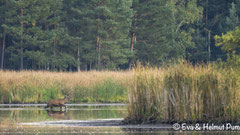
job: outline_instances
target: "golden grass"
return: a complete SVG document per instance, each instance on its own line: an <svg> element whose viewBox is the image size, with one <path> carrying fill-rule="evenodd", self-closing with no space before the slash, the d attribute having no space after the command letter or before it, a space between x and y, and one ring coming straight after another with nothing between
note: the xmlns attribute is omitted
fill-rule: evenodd
<svg viewBox="0 0 240 135"><path fill-rule="evenodd" d="M232 122L240 122L240 78L234 70L222 68L214 68L217 66L200 64L195 66L185 62L181 62L178 64L171 65L163 68L155 68L139 66L132 70L119 72L107 71L73 72L75 73L36 71L23 71L19 72L11 71L0 71L0 103L45 103L50 99L61 98L69 93L73 96L71 102L128 102L128 116L125 121L134 123L145 122Z"/></svg>
<svg viewBox="0 0 240 135"><path fill-rule="evenodd" d="M240 78L236 75L234 71L222 69L217 69L209 65L200 65L194 66L185 62L180 62L180 64L176 64L165 68L151 68L138 66L135 70L134 78L129 86L129 97L128 116L126 119L127 123L156 122L165 122L169 123L174 122L240 122Z"/></svg>
<svg viewBox="0 0 240 135"><path fill-rule="evenodd" d="M76 72L71 73L63 72L58 72L36 71L23 71L19 72L13 71L0 71L0 102L10 103L17 102L15 103L30 102L45 102L47 99L42 100L44 91L49 91L54 91L49 93L53 97L48 98L53 98L62 97L67 94L72 94L77 90L75 89L81 87L92 89L107 80L112 80L117 83L124 86L133 75L131 71L118 72L108 71L104 71ZM23 100L24 96L29 96L28 100ZM32 93L30 96L27 94ZM1 95L5 95L2 98Z"/></svg>
<svg viewBox="0 0 240 135"><path fill-rule="evenodd" d="M0 71L0 76L1 76L0 80L1 84L5 84L7 85L12 83L13 81L16 85L20 85L26 83L26 82L36 84L36 83L41 85L46 83L47 80L51 80L52 84L55 81L65 82L69 85L73 86L73 87L77 85L91 86L107 78L112 78L123 83L126 82L123 80L125 80L132 76L134 74L130 71L115 72L113 71L100 71L80 72L57 72L37 71L20 71L22 72L14 71Z"/></svg>

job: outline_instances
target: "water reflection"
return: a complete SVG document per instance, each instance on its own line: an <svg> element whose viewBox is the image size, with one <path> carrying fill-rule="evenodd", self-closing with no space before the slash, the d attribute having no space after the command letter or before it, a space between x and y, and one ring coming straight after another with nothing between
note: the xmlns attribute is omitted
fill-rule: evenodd
<svg viewBox="0 0 240 135"><path fill-rule="evenodd" d="M68 106L68 108L66 112L65 111L61 111L57 108L53 108L55 109L50 111L50 110L46 111L42 105L38 106L34 105L34 106L25 105L19 106L21 105L11 106L2 106L4 105L0 106L0 124L5 121L13 123L28 122L48 121L61 120L88 120L101 119L122 118L126 115L126 106L71 106L73 105Z"/></svg>
<svg viewBox="0 0 240 135"><path fill-rule="evenodd" d="M170 135L178 134L183 135L196 135L219 134L237 134L240 132L183 132L177 131L175 132L171 131L155 130L160 127L164 125L153 125L150 127L139 129L138 130L139 126L131 126L131 128L122 126L113 126L117 123L114 121L121 121L122 118L126 116L127 112L126 106L122 105L118 106L119 105L68 105L67 111L59 111L58 109L50 110L45 110L43 105L10 105L8 106L4 105L0 105L0 134L13 134L17 133L28 134L38 134L36 133L53 134L61 133L63 132L69 134L74 133L97 134L105 133L112 134L135 135L163 134ZM18 123L31 123L26 126L16 125L19 127L15 128L11 123L17 124ZM39 124L39 123L46 124L44 127L31 125L35 122ZM101 127L105 124L109 124L110 123L113 125L111 126ZM84 127L86 123L90 125L94 125L95 127L88 126ZM61 126L50 126L54 123ZM107 123L103 121L107 119ZM5 127L2 125L7 125ZM150 128L155 127L156 128Z"/></svg>
<svg viewBox="0 0 240 135"><path fill-rule="evenodd" d="M66 111L61 111L47 110L47 112L48 116L54 118L54 119L58 119L65 120L70 118L67 116L66 115Z"/></svg>

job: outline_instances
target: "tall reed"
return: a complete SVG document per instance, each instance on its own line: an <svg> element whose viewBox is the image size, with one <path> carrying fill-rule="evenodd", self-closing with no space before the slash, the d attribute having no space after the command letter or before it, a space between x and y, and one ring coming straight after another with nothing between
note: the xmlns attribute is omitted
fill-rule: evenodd
<svg viewBox="0 0 240 135"><path fill-rule="evenodd" d="M181 62L178 64L173 65L166 68L157 68L143 67L139 66L135 68L134 77L130 83L129 88L129 97L128 116L125 120L129 123L156 122L168 122L166 123L178 122L240 122L240 82L239 77L235 75L233 71L221 69L216 69L209 65L200 65L194 66L185 62Z"/></svg>

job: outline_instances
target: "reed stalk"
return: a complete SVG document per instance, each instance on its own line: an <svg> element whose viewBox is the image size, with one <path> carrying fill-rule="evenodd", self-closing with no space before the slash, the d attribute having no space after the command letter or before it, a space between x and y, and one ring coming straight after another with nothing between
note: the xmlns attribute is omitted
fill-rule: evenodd
<svg viewBox="0 0 240 135"><path fill-rule="evenodd" d="M131 123L165 122L167 123L178 122L187 122L191 123L200 122L240 122L240 101L239 103L240 95L240 78L235 73L235 71L231 70L214 68L214 66L201 64L194 66L192 64L185 62L179 62L181 63L162 68L154 68L138 66L134 69L134 76L128 87L129 91L129 95L128 116L124 122Z"/></svg>

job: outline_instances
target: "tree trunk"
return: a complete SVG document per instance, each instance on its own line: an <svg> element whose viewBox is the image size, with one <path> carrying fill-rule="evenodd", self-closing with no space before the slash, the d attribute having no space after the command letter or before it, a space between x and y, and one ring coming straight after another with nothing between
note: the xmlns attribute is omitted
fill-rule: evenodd
<svg viewBox="0 0 240 135"><path fill-rule="evenodd" d="M69 67L69 71L72 72L72 65L70 63Z"/></svg>
<svg viewBox="0 0 240 135"><path fill-rule="evenodd" d="M101 61L100 63L101 59L101 53L100 55L101 51L101 49L100 38L98 34L96 44L97 57L97 61L96 59L97 63L96 66L97 64L97 70L100 70Z"/></svg>
<svg viewBox="0 0 240 135"><path fill-rule="evenodd" d="M6 31L4 28L3 32L3 36L2 47L1 60L1 68L3 71L4 65L4 60L5 46L6 35Z"/></svg>
<svg viewBox="0 0 240 135"><path fill-rule="evenodd" d="M78 40L78 55L77 53L78 59L77 57L78 65L78 72L80 72L81 71L80 66L80 44Z"/></svg>
<svg viewBox="0 0 240 135"><path fill-rule="evenodd" d="M92 62L90 61L89 69L91 72L92 68Z"/></svg>
<svg viewBox="0 0 240 135"><path fill-rule="evenodd" d="M211 38L210 40L211 36L211 32L209 30L208 33L208 48L209 60L211 59Z"/></svg>
<svg viewBox="0 0 240 135"><path fill-rule="evenodd" d="M209 61L211 56L210 53L210 44L211 46L210 37L210 30L208 28L208 9L209 11L208 7L209 9L208 4L208 0L206 2L206 9L205 22L206 28L205 33L206 37L205 41L206 39L206 45L208 46L207 53L208 51Z"/></svg>
<svg viewBox="0 0 240 135"><path fill-rule="evenodd" d="M131 44L130 51L133 52L134 48L134 44L136 40L135 34L135 30L134 32L132 32L131 40Z"/></svg>
<svg viewBox="0 0 240 135"><path fill-rule="evenodd" d="M84 65L85 71L87 71L87 64Z"/></svg>
<svg viewBox="0 0 240 135"><path fill-rule="evenodd" d="M24 65L23 62L23 48L21 48L20 51L20 56L21 54L20 61L20 70L23 70Z"/></svg>
<svg viewBox="0 0 240 135"><path fill-rule="evenodd" d="M41 66L41 63L39 63L38 66L38 70L43 70L44 66L46 71L46 64Z"/></svg>
<svg viewBox="0 0 240 135"><path fill-rule="evenodd" d="M137 15L136 13L133 17L132 25L131 38L131 42L130 49L131 53L133 53L134 47L135 42L136 44L136 27ZM129 69L133 68L132 67L132 58L130 58L129 63Z"/></svg>
<svg viewBox="0 0 240 135"><path fill-rule="evenodd" d="M206 14L205 19L207 25L208 23L208 0L206 2Z"/></svg>
<svg viewBox="0 0 240 135"><path fill-rule="evenodd" d="M3 71L4 67L4 58L5 54L6 42L6 30L4 27L3 32L2 40L3 38L2 43L1 57L1 68ZM9 5L8 4L8 0L5 0L5 6ZM6 16L5 14L4 21L6 20Z"/></svg>
<svg viewBox="0 0 240 135"><path fill-rule="evenodd" d="M57 41L56 37L54 37L53 46L53 55L55 59L56 57L56 47ZM54 62L53 65L53 70L55 70L56 66ZM56 11L54 11L54 18L56 18ZM54 23L54 30L56 30L56 23Z"/></svg>
<svg viewBox="0 0 240 135"><path fill-rule="evenodd" d="M34 62L35 61L31 60L31 65L32 63L31 67L32 65L32 70L34 70Z"/></svg>
<svg viewBox="0 0 240 135"><path fill-rule="evenodd" d="M20 45L21 43L20 56L20 70L23 70L23 21L22 20L20 21L21 27L21 31L22 29L21 34L21 40ZM21 18L23 15L23 8L21 8Z"/></svg>

